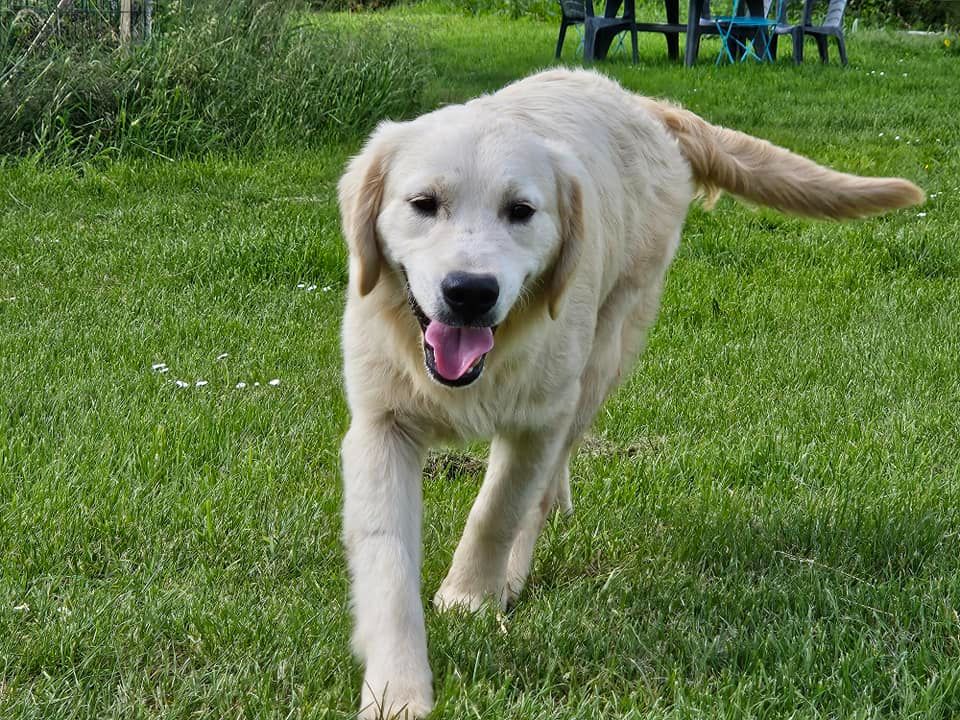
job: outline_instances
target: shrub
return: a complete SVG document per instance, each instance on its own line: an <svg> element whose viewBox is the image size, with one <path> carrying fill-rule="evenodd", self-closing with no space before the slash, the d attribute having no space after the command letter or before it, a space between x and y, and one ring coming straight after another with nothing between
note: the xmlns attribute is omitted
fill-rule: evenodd
<svg viewBox="0 0 960 720"><path fill-rule="evenodd" d="M529 17L543 20L560 18L559 3L555 0L436 0L435 5L449 11L473 15L495 14L512 18ZM639 0L638 5L645 1Z"/></svg>
<svg viewBox="0 0 960 720"><path fill-rule="evenodd" d="M942 29L947 26L957 27L960 23L960 0L850 0L847 10L848 17L857 17L868 24L923 29Z"/></svg>
<svg viewBox="0 0 960 720"><path fill-rule="evenodd" d="M361 38L326 29L305 21L304 6L295 0L266 3L244 0L223 3L201 0L162 19L165 31L148 44L130 50L93 47L80 50L52 47L28 62L16 81L0 91L0 155L39 152L46 156L157 153L167 155L197 154L215 151L260 150L282 144L309 144L363 132L385 115L403 115L416 109L423 76L420 48L409 32L396 33L390 27L372 28Z"/></svg>

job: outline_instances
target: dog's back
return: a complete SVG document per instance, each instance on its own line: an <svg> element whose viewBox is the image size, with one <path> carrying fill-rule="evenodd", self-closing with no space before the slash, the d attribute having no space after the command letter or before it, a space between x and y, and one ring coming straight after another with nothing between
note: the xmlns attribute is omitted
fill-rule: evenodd
<svg viewBox="0 0 960 720"><path fill-rule="evenodd" d="M630 157L629 143L659 150L666 161L672 155L657 132L661 127L675 140L696 184L707 197L709 206L724 191L749 201L797 215L836 220L858 218L921 203L926 196L916 185L900 178L870 178L834 171L799 155L748 134L711 124L695 114L676 105L630 93L614 81L592 71L551 70L521 80L480 101L503 104L503 112L521 115L534 123L549 118L550 128L565 141L590 153L590 143L614 145L613 156Z"/></svg>

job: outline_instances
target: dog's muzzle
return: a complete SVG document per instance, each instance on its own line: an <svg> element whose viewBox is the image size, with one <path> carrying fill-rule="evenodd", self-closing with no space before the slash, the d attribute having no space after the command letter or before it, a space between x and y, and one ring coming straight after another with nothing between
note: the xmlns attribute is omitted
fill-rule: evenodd
<svg viewBox="0 0 960 720"><path fill-rule="evenodd" d="M408 302L421 328L425 367L433 380L450 387L464 387L476 381L482 374L486 357L492 348L495 326L452 325L429 318L416 300L408 284L406 289ZM486 314L496 301L496 295L489 304L486 298L491 294L488 286L485 296L475 306L486 305L481 314ZM469 296L464 302L471 303Z"/></svg>

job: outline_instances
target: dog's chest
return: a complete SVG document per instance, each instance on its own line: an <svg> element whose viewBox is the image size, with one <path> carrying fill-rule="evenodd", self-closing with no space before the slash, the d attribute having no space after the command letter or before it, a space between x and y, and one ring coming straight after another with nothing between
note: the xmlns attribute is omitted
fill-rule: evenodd
<svg viewBox="0 0 960 720"><path fill-rule="evenodd" d="M481 378L477 386L453 391L443 388L429 388L430 392L420 396L422 400L414 410L416 425L423 427L435 442L455 443L489 439L498 434L511 434L548 426L558 414L559 408L564 404L557 402L557 394L539 383L526 378L519 378L514 375L508 382L494 376Z"/></svg>

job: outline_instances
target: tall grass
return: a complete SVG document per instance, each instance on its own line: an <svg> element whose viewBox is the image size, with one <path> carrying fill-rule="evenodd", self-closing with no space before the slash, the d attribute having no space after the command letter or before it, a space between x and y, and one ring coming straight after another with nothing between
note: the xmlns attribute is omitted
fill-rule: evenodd
<svg viewBox="0 0 960 720"><path fill-rule="evenodd" d="M29 60L15 82L0 90L0 155L39 154L46 157L84 157L147 154L180 155L222 151L258 151L282 145L311 145L364 131L385 114L402 115L416 109L424 72L417 38L388 26L373 27L361 38L306 21L305 8L298 0L281 0L265 3L243 0L220 4L206 0L182 6L160 21L164 31L151 43L128 50L100 45L78 49L53 45ZM23 46L8 41L1 61L8 67Z"/></svg>

